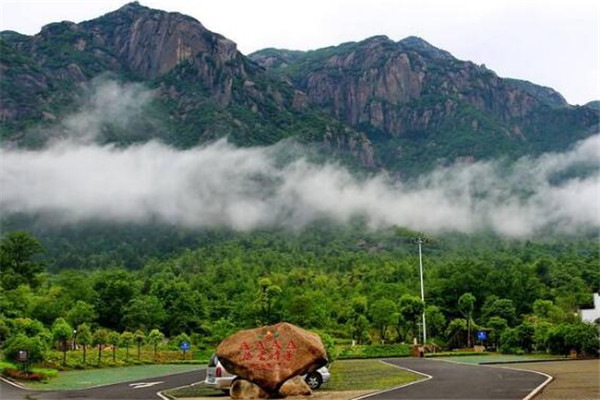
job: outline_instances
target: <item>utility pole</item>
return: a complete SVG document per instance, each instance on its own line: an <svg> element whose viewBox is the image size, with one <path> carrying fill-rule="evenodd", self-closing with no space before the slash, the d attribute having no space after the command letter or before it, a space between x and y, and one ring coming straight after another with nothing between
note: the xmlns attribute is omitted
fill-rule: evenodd
<svg viewBox="0 0 600 400"><path fill-rule="evenodd" d="M419 255L420 275L421 295L421 299L423 303L424 309L423 307L422 321L423 331L422 329L423 335L423 344L425 344L427 339L426 332L426 328L425 305L424 290L423 275L422 252L422 245L423 241L422 237L418 237L417 241L419 249Z"/></svg>

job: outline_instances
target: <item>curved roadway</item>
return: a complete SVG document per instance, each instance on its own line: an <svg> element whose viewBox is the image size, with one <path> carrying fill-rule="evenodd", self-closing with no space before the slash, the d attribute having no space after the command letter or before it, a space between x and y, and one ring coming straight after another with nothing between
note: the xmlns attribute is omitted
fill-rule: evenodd
<svg viewBox="0 0 600 400"><path fill-rule="evenodd" d="M518 400L523 399L546 380L546 376L532 372L514 370L506 368L464 364L439 360L427 359L403 358L405 359L389 359L384 362L431 376L431 378L408 386L364 397L365 400L433 399L455 399L468 400L495 399Z"/></svg>

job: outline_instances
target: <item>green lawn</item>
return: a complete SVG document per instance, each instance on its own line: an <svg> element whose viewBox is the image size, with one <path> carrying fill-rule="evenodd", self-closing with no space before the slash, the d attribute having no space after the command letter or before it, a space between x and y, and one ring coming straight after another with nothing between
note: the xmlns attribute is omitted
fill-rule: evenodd
<svg viewBox="0 0 600 400"><path fill-rule="evenodd" d="M564 359L565 357L547 354L528 354L520 355L498 354L487 354L489 355L470 356L448 357L439 357L438 359L470 364L477 364L493 362L506 362L529 361L546 361L550 359Z"/></svg>
<svg viewBox="0 0 600 400"><path fill-rule="evenodd" d="M140 379L145 379L163 375L196 370L203 369L203 366L193 365L146 365L142 366L136 366L73 371L59 372L57 377L49 380L45 383L39 382L30 382L24 383L28 388L40 390L54 390L77 389L123 382Z"/></svg>
<svg viewBox="0 0 600 400"><path fill-rule="evenodd" d="M339 360L334 363L331 369L331 378L328 384L322 387L325 390L334 391L357 390L376 390L385 389L422 379L422 376L390 365L377 360Z"/></svg>

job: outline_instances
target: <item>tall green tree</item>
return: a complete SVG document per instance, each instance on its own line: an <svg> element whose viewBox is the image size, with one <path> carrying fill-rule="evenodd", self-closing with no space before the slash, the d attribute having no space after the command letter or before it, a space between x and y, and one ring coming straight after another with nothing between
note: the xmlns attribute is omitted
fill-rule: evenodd
<svg viewBox="0 0 600 400"><path fill-rule="evenodd" d="M132 299L123 310L122 325L128 329L138 329L136 328L148 329L162 326L167 318L167 315L159 298L153 295L142 295Z"/></svg>
<svg viewBox="0 0 600 400"><path fill-rule="evenodd" d="M37 275L43 271L43 264L39 261L34 260L35 256L45 252L39 241L23 231L7 233L0 241L0 264L2 267L2 272L0 281L4 290L9 290L17 287L22 284L26 284L32 287L37 287Z"/></svg>
<svg viewBox="0 0 600 400"><path fill-rule="evenodd" d="M73 333L73 329L63 318L59 318L55 320L52 326L52 335L54 340L60 342L63 354L63 358L62 365L66 367L66 360L67 344L68 340L72 337Z"/></svg>
<svg viewBox="0 0 600 400"><path fill-rule="evenodd" d="M367 317L368 304L368 300L366 296L354 296L351 301L351 311L352 331L352 335L354 339L358 344L362 344L368 331L369 327L369 323Z"/></svg>
<svg viewBox="0 0 600 400"><path fill-rule="evenodd" d="M399 311L404 321L409 324L413 337L417 337L418 331L418 324L421 317L424 309L424 305L423 301L419 298L411 295L406 294L401 296L400 300L398 305Z"/></svg>
<svg viewBox="0 0 600 400"><path fill-rule="evenodd" d="M136 293L136 282L131 273L123 269L117 268L112 268L100 272L96 275L93 287L97 294L96 301L94 307L98 315L98 323L102 326L109 329L120 329L122 317L125 307Z"/></svg>
<svg viewBox="0 0 600 400"><path fill-rule="evenodd" d="M391 300L387 299L381 299L376 301L371 305L370 310L371 316L374 324L379 328L380 337L383 344L386 339L386 333L388 326L394 323L394 317L397 312L397 308L395 303Z"/></svg>
<svg viewBox="0 0 600 400"><path fill-rule="evenodd" d="M274 303L279 296L281 295L282 291L280 287L272 283L271 279L267 277L259 278L258 285L259 288L256 299L256 304L258 309L257 320L257 325L266 325L274 322L272 318L273 316L273 309Z"/></svg>
<svg viewBox="0 0 600 400"><path fill-rule="evenodd" d="M104 345L107 344L108 340L108 330L104 328L100 328L95 331L93 335L92 343L93 345L98 347L98 366L101 366L102 354L102 350Z"/></svg>
<svg viewBox="0 0 600 400"><path fill-rule="evenodd" d="M93 339L91 329L87 323L83 323L77 326L77 342L83 346L83 361L84 367L86 364L86 358L87 346L91 344Z"/></svg>
<svg viewBox="0 0 600 400"><path fill-rule="evenodd" d="M154 356L156 359L157 353L157 348L160 343L164 340L164 334L157 329L153 329L148 335L147 341L153 346L154 352Z"/></svg>
<svg viewBox="0 0 600 400"><path fill-rule="evenodd" d="M77 300L73 306L67 313L66 317L69 323L73 326L77 326L83 323L94 323L97 317L97 314L93 306L85 301Z"/></svg>
<svg viewBox="0 0 600 400"><path fill-rule="evenodd" d="M129 349L134 340L134 335L133 333L128 331L124 331L121 335L121 346L125 348L126 350L126 360L129 360Z"/></svg>
<svg viewBox="0 0 600 400"><path fill-rule="evenodd" d="M443 335L446 324L446 318L440 308L434 305L430 305L425 308L426 320L426 325L428 332L428 336L435 337L439 337Z"/></svg>
<svg viewBox="0 0 600 400"><path fill-rule="evenodd" d="M146 340L146 336L143 331L139 330L136 330L133 335L134 335L134 341L136 342L137 348L137 356L139 362L141 355L141 346L144 342Z"/></svg>
<svg viewBox="0 0 600 400"><path fill-rule="evenodd" d="M107 342L111 345L112 349L112 353L113 363L116 363L116 352L119 344L121 340L121 336L118 332L114 331L110 331L108 334Z"/></svg>
<svg viewBox="0 0 600 400"><path fill-rule="evenodd" d="M516 309L512 300L503 298L496 298L486 302L483 307L482 310L485 320L489 318L494 316L502 318L510 325L508 326L513 326L517 322L516 313Z"/></svg>
<svg viewBox="0 0 600 400"><path fill-rule="evenodd" d="M458 307L461 313L466 317L467 323L467 346L468 348L472 347L471 342L471 323L474 306L476 299L471 293L465 293L459 298L458 303Z"/></svg>

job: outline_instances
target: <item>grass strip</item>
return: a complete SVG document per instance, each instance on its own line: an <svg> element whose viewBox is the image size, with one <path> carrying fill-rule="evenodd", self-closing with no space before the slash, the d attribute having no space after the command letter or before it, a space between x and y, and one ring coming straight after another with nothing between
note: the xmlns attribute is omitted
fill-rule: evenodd
<svg viewBox="0 0 600 400"><path fill-rule="evenodd" d="M335 362L331 369L331 378L328 384L323 386L324 390L331 391L366 390L379 390L386 389L419 380L423 378L423 376L381 362L378 360L341 360Z"/></svg>
<svg viewBox="0 0 600 400"><path fill-rule="evenodd" d="M146 379L164 375L203 369L196 365L145 365L143 366L135 366L112 368L59 372L57 376L45 382L22 382L28 388L39 390L57 390L78 389L124 382L141 379Z"/></svg>

